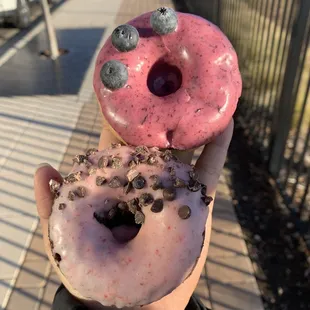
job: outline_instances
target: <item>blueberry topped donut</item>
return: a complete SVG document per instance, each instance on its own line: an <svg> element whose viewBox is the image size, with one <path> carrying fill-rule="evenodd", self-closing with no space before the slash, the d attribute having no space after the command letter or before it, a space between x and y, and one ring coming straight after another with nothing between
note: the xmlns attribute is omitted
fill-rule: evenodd
<svg viewBox="0 0 310 310"><path fill-rule="evenodd" d="M94 76L94 88L103 114L110 125L123 141L130 145L142 145L183 150L197 147L208 142L223 131L228 124L236 108L241 92L242 85L237 56L231 44L225 35L215 25L204 19L194 15L176 12L170 8L160 8L156 11L146 13L115 29L102 48L97 58Z"/></svg>

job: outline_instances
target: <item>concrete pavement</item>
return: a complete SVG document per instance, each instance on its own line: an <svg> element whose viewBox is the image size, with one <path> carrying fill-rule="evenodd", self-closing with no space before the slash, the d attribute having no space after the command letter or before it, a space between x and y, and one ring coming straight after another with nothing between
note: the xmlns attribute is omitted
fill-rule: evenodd
<svg viewBox="0 0 310 310"><path fill-rule="evenodd" d="M36 52L47 47L42 24L38 26L28 37L0 62L0 149L0 309L46 310L51 308L52 299L59 284L57 277L47 260L43 248L42 235L38 222L33 194L33 175L36 165L41 162L48 162L65 174L70 170L72 156L97 145L101 128L100 115L92 89L92 78L95 56L103 42L116 26L144 12L165 5L173 6L170 0L116 0L112 1L88 0L86 6L84 0L69 0L52 15L62 47L70 49L70 53L62 57L57 67L48 60L39 58ZM252 266L242 234L234 212L229 191L223 174L215 205L212 237L208 259L196 292L208 307L215 310L228 309L263 310Z"/></svg>

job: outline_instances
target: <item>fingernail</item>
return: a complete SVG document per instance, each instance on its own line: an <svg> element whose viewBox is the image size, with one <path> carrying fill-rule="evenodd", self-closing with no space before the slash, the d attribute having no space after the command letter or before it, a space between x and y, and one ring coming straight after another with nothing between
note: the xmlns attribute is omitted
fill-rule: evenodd
<svg viewBox="0 0 310 310"><path fill-rule="evenodd" d="M35 173L40 169L44 167L50 167L50 164L46 163L42 163L38 165L36 169Z"/></svg>

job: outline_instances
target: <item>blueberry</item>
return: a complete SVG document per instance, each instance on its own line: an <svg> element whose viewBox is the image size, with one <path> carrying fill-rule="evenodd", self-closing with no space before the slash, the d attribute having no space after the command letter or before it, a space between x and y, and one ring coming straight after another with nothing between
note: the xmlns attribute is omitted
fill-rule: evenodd
<svg viewBox="0 0 310 310"><path fill-rule="evenodd" d="M155 32L161 35L167 34L172 32L176 29L178 22L177 16L176 12L172 9L170 8L162 7L153 12L151 16L150 21L152 27Z"/></svg>
<svg viewBox="0 0 310 310"><path fill-rule="evenodd" d="M112 43L113 45L118 51L123 52L127 52L132 50L135 49L138 43L139 39L139 34L136 28L130 25L124 24L126 25L121 25L119 26L113 31L112 36Z"/></svg>
<svg viewBox="0 0 310 310"><path fill-rule="evenodd" d="M128 77L128 72L126 66L122 63L118 61L114 60L113 60L106 62L102 67L100 74L101 80L105 87L111 90L115 90L121 88L127 83Z"/></svg>

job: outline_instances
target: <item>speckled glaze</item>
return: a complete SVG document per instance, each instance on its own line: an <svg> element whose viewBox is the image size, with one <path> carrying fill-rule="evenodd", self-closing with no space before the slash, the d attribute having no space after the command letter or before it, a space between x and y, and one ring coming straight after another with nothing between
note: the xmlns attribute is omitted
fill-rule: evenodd
<svg viewBox="0 0 310 310"><path fill-rule="evenodd" d="M129 22L139 30L140 39L136 49L127 53L120 53L111 45L111 38L108 39L98 55L94 77L94 88L104 115L112 127L128 144L154 146L162 148L189 149L205 144L225 129L234 113L241 91L242 84L238 66L237 56L231 44L224 34L214 25L202 18L190 14L178 13L178 26L175 32L167 35L161 36L153 32L150 25L150 13L146 13ZM176 66L182 71L182 85L176 92L164 97L159 97L151 93L147 85L148 72L159 59ZM129 77L126 85L122 88L115 91L111 91L105 88L100 79L100 70L103 64L112 59L119 60L127 66Z"/></svg>
<svg viewBox="0 0 310 310"><path fill-rule="evenodd" d="M108 210L119 201L128 201L144 193L151 193L155 199L163 198L163 190L153 190L150 186L150 175L159 175L164 186L172 186L175 176L187 181L192 167L172 159L168 163L157 157L158 163L153 165L140 163L135 169L147 180L146 187L140 190L135 189L125 195L123 187L114 189L110 188L107 184L100 186L96 186L96 176L103 176L108 180L117 175L125 185L126 174L129 169L128 164L132 157L133 148L124 146L119 148L112 148L88 156L88 164L75 164L72 173L82 171L81 179L73 184L66 184L62 185L59 192L60 196L55 200L49 223L49 236L52 243L52 251L55 256L56 252L62 257L58 267L73 288L86 298L100 302L102 305L119 307L143 305L158 300L172 291L184 281L191 273L199 257L204 240L205 225L208 214L208 208L201 200L202 192L193 192L185 188L177 188L176 200L170 201L165 201L163 210L158 213L153 213L148 205L141 209L145 215L145 221L136 237L127 243L120 243L115 240L110 230L95 220L93 216L94 212L102 209ZM98 161L102 155L109 156L117 156L122 159L123 167L116 169L108 167L95 171L91 168L98 168ZM68 200L68 193L80 186L86 187L86 195L82 198L76 197L73 202ZM183 205L188 205L191 209L191 216L187 219L181 219L178 215L178 208ZM176 170L174 177L167 167L172 167ZM154 148L149 150L154 154L159 154L158 149ZM66 203L65 209L58 209L61 203Z"/></svg>

